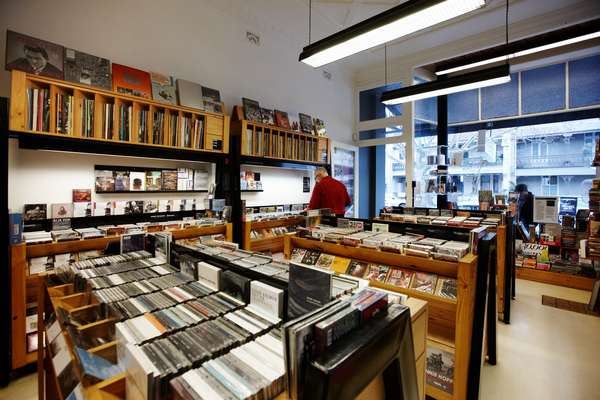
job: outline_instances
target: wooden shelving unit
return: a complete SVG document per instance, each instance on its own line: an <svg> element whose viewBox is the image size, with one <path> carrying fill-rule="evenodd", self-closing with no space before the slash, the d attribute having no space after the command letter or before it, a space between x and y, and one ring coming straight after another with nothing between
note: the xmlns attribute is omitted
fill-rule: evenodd
<svg viewBox="0 0 600 400"><path fill-rule="evenodd" d="M516 270L516 278L523 279L543 283L555 285L588 291L592 290L596 279L587 277L564 273L527 268L518 267Z"/></svg>
<svg viewBox="0 0 600 400"><path fill-rule="evenodd" d="M319 165L326 165L330 163L330 153L329 138L281 128L274 125L269 125L242 119L242 106L235 106L231 123L231 135L240 141L240 154L243 162L245 157L275 160L289 162Z"/></svg>
<svg viewBox="0 0 600 400"><path fill-rule="evenodd" d="M250 250L258 252L269 251L273 253L282 252L284 248L284 237L290 235L295 236L293 232L282 235L278 235L259 239L251 239L251 230L270 229L280 227L296 226L302 224L304 221L304 217L296 216L297 217L281 218L275 220L253 221L246 221L242 222L243 238L242 248L246 250Z"/></svg>
<svg viewBox="0 0 600 400"><path fill-rule="evenodd" d="M464 257L458 262L449 262L399 254L364 248L353 247L334 243L296 237L286 237L284 245L284 255L289 258L293 249L298 248L317 250L329 254L363 261L395 266L457 279L457 297L456 301L409 289L404 289L389 285L371 281L370 285L405 294L428 302L429 315L427 333L428 338L440 342L454 350L455 359L454 378L454 393L451 395L426 384L426 394L436 399L465 399L467 395L467 389L473 330L473 319L475 307L475 293L477 274L477 256L469 254Z"/></svg>
<svg viewBox="0 0 600 400"><path fill-rule="evenodd" d="M28 262L30 258L85 251L90 250L104 250L109 243L120 241L120 236L112 236L100 238L31 245L20 244L11 246L11 304L12 324L11 328L12 334L12 370L20 368L35 361L36 353L26 353L26 303L38 301L37 295L41 282L47 273L28 275ZM223 234L229 242L232 238L232 223L205 227L191 227L179 230L171 231L174 240L196 237L206 235Z"/></svg>
<svg viewBox="0 0 600 400"><path fill-rule="evenodd" d="M101 143L123 143L152 147L158 149L171 149L213 154L227 154L229 150L229 135L230 119L227 115L207 112L187 107L170 105L142 98L30 74L19 71L12 71L9 128L11 132L40 135L44 137L67 138L75 140L95 141ZM29 113L27 88L48 89L50 94L49 127L47 131L33 131L28 129ZM73 128L70 134L57 133L57 94L73 95ZM202 120L204 133L203 141L198 147L184 146L180 132L183 117L191 121ZM89 136L82 135L82 108L84 99L94 99L93 135ZM132 106L131 131L128 140L119 140L120 123L118 110L121 105ZM105 104L114 104L114 109L111 134L109 138L104 137L104 121L103 112ZM155 112L164 114L163 130L160 134L161 140L154 140L152 131ZM147 128L144 135L139 136L140 117L142 109L147 111ZM177 118L177 131L173 136L171 120ZM221 149L214 149L216 141L221 141ZM195 143L192 130L191 144Z"/></svg>

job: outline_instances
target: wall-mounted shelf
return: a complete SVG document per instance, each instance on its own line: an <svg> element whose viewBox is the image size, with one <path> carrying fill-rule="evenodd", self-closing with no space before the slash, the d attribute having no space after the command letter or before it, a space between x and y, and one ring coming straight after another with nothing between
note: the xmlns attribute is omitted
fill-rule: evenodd
<svg viewBox="0 0 600 400"><path fill-rule="evenodd" d="M244 157L251 157L257 161L269 159L281 162L302 163L316 165L330 164L329 138L323 137L252 121L241 119L242 112L240 106L235 106L233 111L232 128L231 134L240 138L240 147L241 163L251 162L253 161Z"/></svg>
<svg viewBox="0 0 600 400"><path fill-rule="evenodd" d="M243 192L247 192L245 193L251 192L249 193L254 192L264 192L264 190L263 189L257 190L259 189L254 190L250 189L244 189L239 191Z"/></svg>
<svg viewBox="0 0 600 400"><path fill-rule="evenodd" d="M97 191L94 193L99 194L126 194L141 193L145 194L152 193L163 193L161 194L168 193L206 193L208 192L207 188L202 190L174 190L170 191L166 190L160 190L150 191L146 190L142 191Z"/></svg>
<svg viewBox="0 0 600 400"><path fill-rule="evenodd" d="M41 148L55 150L143 156L156 158L201 159L206 155L225 154L229 153L229 119L227 115L207 112L187 107L170 105L146 99L25 73L20 71L12 71L9 129L13 135L24 138L25 148ZM47 121L43 130L31 130L28 89L48 90ZM58 110L58 95L72 98L72 119L67 133L59 133ZM86 136L82 130L84 99L94 101L91 134ZM118 115L123 107L128 110L129 128L126 135L121 128L124 120ZM191 129L187 135L183 134L184 121L193 125L198 121L198 130ZM105 115L105 105L113 105L112 119ZM162 124L154 124L155 114L158 121L162 120ZM144 149L139 155L137 149Z"/></svg>

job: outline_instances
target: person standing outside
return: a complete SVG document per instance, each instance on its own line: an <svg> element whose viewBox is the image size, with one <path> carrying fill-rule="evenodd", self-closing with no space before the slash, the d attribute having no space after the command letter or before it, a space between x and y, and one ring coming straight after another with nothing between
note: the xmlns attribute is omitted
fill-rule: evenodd
<svg viewBox="0 0 600 400"><path fill-rule="evenodd" d="M316 183L313 190L308 208L309 210L325 208L329 208L337 217L343 217L345 213L346 208L352 204L346 188L343 183L329 176L329 175L326 169L322 167L318 167L314 174Z"/></svg>
<svg viewBox="0 0 600 400"><path fill-rule="evenodd" d="M523 222L526 227L529 227L529 225L533 224L533 205L534 197L532 193L528 191L527 185L523 184L519 184L515 186L515 191L519 193L518 204L519 216L519 220Z"/></svg>

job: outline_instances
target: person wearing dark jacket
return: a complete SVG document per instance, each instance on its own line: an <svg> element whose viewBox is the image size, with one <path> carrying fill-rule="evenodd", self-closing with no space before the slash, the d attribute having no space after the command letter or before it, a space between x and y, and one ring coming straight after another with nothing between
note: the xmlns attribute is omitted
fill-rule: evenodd
<svg viewBox="0 0 600 400"><path fill-rule="evenodd" d="M533 223L533 213L534 195L528 191L527 185L523 184L518 184L515 189L519 194L518 205L519 216L519 220L527 227Z"/></svg>
<svg viewBox="0 0 600 400"><path fill-rule="evenodd" d="M308 208L309 210L314 209L329 208L333 214L339 217L343 217L345 213L346 208L352 204L346 188L343 183L329 176L327 171L324 167L320 167L315 170L315 177L316 183L313 190Z"/></svg>

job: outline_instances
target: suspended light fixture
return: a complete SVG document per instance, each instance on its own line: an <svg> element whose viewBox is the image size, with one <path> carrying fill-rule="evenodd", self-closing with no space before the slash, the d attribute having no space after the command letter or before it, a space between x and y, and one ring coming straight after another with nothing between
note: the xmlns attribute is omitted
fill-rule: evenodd
<svg viewBox="0 0 600 400"><path fill-rule="evenodd" d="M316 68L349 56L435 25L480 8L485 5L485 0L408 0L408 1L314 43L305 46L298 60Z"/></svg>
<svg viewBox="0 0 600 400"><path fill-rule="evenodd" d="M510 67L506 63L505 65L469 73L454 77L410 86L382 93L381 101L387 105L393 105L464 91L484 87L492 86L510 82Z"/></svg>
<svg viewBox="0 0 600 400"><path fill-rule="evenodd" d="M586 41L600 37L600 18L590 21L536 36L516 41L468 55L437 63L436 70L436 75L444 75L490 64L531 54Z"/></svg>

